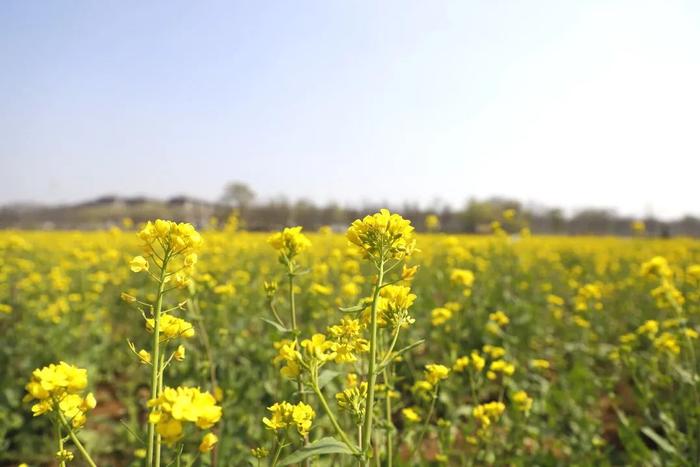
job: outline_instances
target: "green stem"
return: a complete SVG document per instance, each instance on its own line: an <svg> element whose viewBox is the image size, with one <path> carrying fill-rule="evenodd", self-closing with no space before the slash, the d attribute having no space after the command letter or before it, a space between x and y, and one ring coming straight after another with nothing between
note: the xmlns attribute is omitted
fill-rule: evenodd
<svg viewBox="0 0 700 467"><path fill-rule="evenodd" d="M390 370L386 367L383 372L384 376L384 381L386 388L386 421L387 425L386 434L386 467L392 467L393 461L393 431L394 427L392 417L391 390L392 384L391 386L389 378ZM398 335L397 331L396 335Z"/></svg>
<svg viewBox="0 0 700 467"><path fill-rule="evenodd" d="M64 448L63 437L60 424L59 423L55 423L56 427L56 434L58 442L58 452L62 452ZM65 467L66 465L65 461L61 459L60 466L61 467Z"/></svg>
<svg viewBox="0 0 700 467"><path fill-rule="evenodd" d="M151 397L156 399L159 395L158 385L159 381L160 343L160 322L165 286L166 271L169 258L169 252L165 251L160 274L156 307L153 318L154 322L152 351ZM158 466L160 464L154 464L154 457L156 442L155 424L151 423L149 419L148 430L147 467Z"/></svg>
<svg viewBox="0 0 700 467"><path fill-rule="evenodd" d="M377 307L378 299L384 276L384 268L385 262L383 257L379 263L377 282L375 286L371 310L370 333L370 349L368 375L367 377L368 385L368 389L365 407L366 415L363 430L363 438L361 448L367 458L369 453L372 434L373 413L375 394L377 353ZM369 465L369 461L365 461L365 465Z"/></svg>
<svg viewBox="0 0 700 467"><path fill-rule="evenodd" d="M157 393L158 395L162 394L163 390L163 376L165 368L165 346L161 353L160 357L158 381ZM162 442L161 435L156 433L155 445L154 466L160 466L161 452Z"/></svg>
<svg viewBox="0 0 700 467"><path fill-rule="evenodd" d="M54 402L59 419L64 428L68 431L68 434L73 443L80 453L83 458L90 467L96 467L96 464L88 453L83 445L77 437L69 423L67 421L57 402Z"/></svg>
<svg viewBox="0 0 700 467"><path fill-rule="evenodd" d="M430 420L434 411L437 399L438 391L437 386L432 396L432 401L429 410L428 414L422 427L418 438L412 449L408 458L409 460L413 458L417 449L419 449L429 425Z"/></svg>
<svg viewBox="0 0 700 467"><path fill-rule="evenodd" d="M295 296L294 289L294 263L290 260L288 263L288 288L292 326L296 348L298 348L298 332L296 316ZM297 379L297 390L301 399L305 404L307 402L307 398L303 390L303 383L300 375ZM310 460L307 458L304 462L304 467L310 467ZM304 445L308 445L308 435L304 435Z"/></svg>
<svg viewBox="0 0 700 467"><path fill-rule="evenodd" d="M282 450L285 445L286 439L286 432L285 435L282 441L278 440L278 444L276 452L272 462L271 466L274 467L276 466L280 456Z"/></svg>
<svg viewBox="0 0 700 467"><path fill-rule="evenodd" d="M342 440L354 454L359 454L359 453L356 447L351 441L345 432L340 426L335 416L331 410L325 398L318 385L317 377L313 377L311 382L314 392L317 396L321 405L328 417L333 427Z"/></svg>

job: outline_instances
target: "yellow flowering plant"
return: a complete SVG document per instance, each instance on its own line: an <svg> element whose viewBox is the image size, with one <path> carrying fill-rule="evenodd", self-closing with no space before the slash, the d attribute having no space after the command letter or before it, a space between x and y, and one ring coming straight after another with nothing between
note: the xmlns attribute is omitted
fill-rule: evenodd
<svg viewBox="0 0 700 467"><path fill-rule="evenodd" d="M65 448L64 441L64 436L68 436L81 455L85 462L92 467L96 465L77 435L77 431L85 425L88 412L96 407L96 400L92 393L82 394L88 385L87 370L63 362L33 370L31 378L25 387L27 394L24 398L25 402L33 402L31 409L35 417L47 414L51 419L55 429L57 446L56 457L61 466L74 458L73 453Z"/></svg>
<svg viewBox="0 0 700 467"><path fill-rule="evenodd" d="M157 290L154 304L123 292L122 297L126 302L136 306L144 319L146 331L153 336L150 352L144 349L138 350L130 340L129 347L141 363L151 367L151 398L148 402L149 409L146 460L146 467L160 467L162 444L173 445L185 436L185 422L193 422L198 428L205 429L214 425L221 418L221 408L210 393L201 393L198 388L181 387L171 388L164 386L164 374L170 363L185 361L186 347L180 344L168 354L168 345L179 340L192 338L196 335L194 325L173 313L185 309L188 301L184 300L168 308L164 307L166 294L179 289L189 291L193 289L192 277L203 241L201 236L191 224L160 220L148 223L136 234L142 243L143 255L135 256L130 262L130 270L135 273L147 273L156 283ZM200 453L213 450L218 440L214 433L205 433L199 447ZM182 452L180 448L177 452L178 463Z"/></svg>

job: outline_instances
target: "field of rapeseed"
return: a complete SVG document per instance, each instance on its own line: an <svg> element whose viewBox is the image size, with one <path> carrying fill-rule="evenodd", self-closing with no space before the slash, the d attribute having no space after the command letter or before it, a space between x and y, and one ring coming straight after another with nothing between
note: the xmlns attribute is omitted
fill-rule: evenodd
<svg viewBox="0 0 700 467"><path fill-rule="evenodd" d="M345 233L305 232L293 227L269 235L235 230L235 222L220 230L162 221L99 232L0 232L0 465L318 465L700 465L700 404L697 355L700 302L700 242L688 239L665 240L637 238L574 238L509 235L496 224L491 236L416 235L407 219L384 211L354 222ZM439 230L437 218L426 223Z"/></svg>

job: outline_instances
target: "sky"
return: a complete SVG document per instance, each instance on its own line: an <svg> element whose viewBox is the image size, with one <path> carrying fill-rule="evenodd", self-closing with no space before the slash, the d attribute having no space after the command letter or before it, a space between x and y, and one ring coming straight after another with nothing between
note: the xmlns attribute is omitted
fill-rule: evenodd
<svg viewBox="0 0 700 467"><path fill-rule="evenodd" d="M183 194L214 201L228 181L245 181L263 200L278 197L357 205L368 202L463 205L470 197L502 196L573 210L586 206L612 208L621 214L675 217L700 211L700 1L597 1L358 1L50 1L4 0L0 14L0 204L31 201L51 204L80 201L107 194L165 197Z"/></svg>

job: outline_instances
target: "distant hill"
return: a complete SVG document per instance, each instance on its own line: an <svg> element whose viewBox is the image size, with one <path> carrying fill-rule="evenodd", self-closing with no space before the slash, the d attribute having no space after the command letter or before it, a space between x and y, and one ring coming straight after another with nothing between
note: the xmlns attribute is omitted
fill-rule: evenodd
<svg viewBox="0 0 700 467"><path fill-rule="evenodd" d="M700 237L700 218L688 216L672 221L662 221L650 216L641 220L619 215L608 209L585 209L567 217L561 209L524 205L516 200L501 198L491 198L486 200L471 199L459 210L446 207L427 209L408 204L395 210L412 221L418 231L426 230L425 219L428 214L437 214L440 220L440 231L448 233L487 233L491 231L493 221L499 221L503 229L510 233L517 233L524 227L537 234L588 235L610 235L627 236L641 234L634 231L632 224L643 220L644 235L656 237L685 236ZM146 221L161 218L192 223L199 227L207 225L214 216L222 222L230 216L236 203L220 203L207 201L188 196L177 196L164 200L142 197L125 197L108 195L80 203L50 206L27 203L17 203L0 207L0 229L70 229L93 230L121 226L127 217L137 225ZM236 210L245 229L257 231L268 231L291 225L301 225L308 230L315 230L324 224L340 230L354 220L383 207L378 205L367 205L360 207L343 207L332 203L320 206L306 200L292 202L280 198L263 203L242 205ZM513 218L505 219L503 215L506 210L516 213Z"/></svg>
<svg viewBox="0 0 700 467"><path fill-rule="evenodd" d="M229 207L185 196L177 196L164 201L142 197L103 196L96 199L74 204L51 206L32 204L20 204L8 205L0 208L0 228L31 229L101 229L116 225L122 225L123 219L128 218L138 223L157 218L165 218L190 222L200 225L205 224L212 216L228 214L231 210Z"/></svg>

